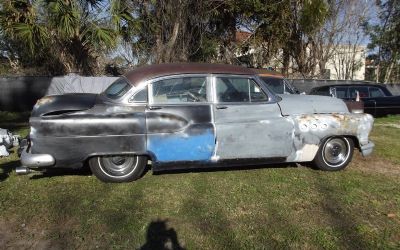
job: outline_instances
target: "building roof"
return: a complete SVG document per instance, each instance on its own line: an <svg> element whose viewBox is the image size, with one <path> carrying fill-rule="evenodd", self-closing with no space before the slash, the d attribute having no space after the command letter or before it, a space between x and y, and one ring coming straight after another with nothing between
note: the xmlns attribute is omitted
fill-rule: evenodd
<svg viewBox="0 0 400 250"><path fill-rule="evenodd" d="M131 81L132 84L136 85L143 81L148 80L159 77L178 74L209 74L213 73L218 74L226 74L249 75L253 75L256 73L248 68L233 65L217 64L195 63L173 63L169 64L158 64L147 66L137 68L125 74L126 78Z"/></svg>
<svg viewBox="0 0 400 250"><path fill-rule="evenodd" d="M235 41L238 42L242 42L248 39L252 34L252 33L244 31L238 30L235 33Z"/></svg>

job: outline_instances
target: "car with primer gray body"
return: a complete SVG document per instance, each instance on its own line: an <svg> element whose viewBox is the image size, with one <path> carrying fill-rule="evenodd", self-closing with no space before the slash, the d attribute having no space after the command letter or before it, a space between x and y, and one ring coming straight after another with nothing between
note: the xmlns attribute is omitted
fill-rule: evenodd
<svg viewBox="0 0 400 250"><path fill-rule="evenodd" d="M374 145L368 138L373 125L372 115L350 113L342 100L333 97L297 95L277 95L266 86L255 72L250 69L238 66L211 64L160 64L135 69L118 79L101 94L70 94L44 97L37 102L31 114L29 136L21 145L21 155L22 169L79 168L88 163L94 175L105 182L123 182L135 180L141 177L149 160L153 171L157 171L181 168L192 168L298 162L313 162L315 166L323 170L333 171L345 168L351 160L355 147L365 156L372 152Z"/></svg>

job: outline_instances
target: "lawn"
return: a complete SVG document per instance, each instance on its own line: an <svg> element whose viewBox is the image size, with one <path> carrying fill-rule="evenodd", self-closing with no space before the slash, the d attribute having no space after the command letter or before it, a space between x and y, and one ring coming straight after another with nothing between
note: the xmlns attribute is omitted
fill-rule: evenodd
<svg viewBox="0 0 400 250"><path fill-rule="evenodd" d="M11 170L19 165L16 155L0 160L0 245L4 248L101 249L161 249L165 244L168 248L205 249L258 249L262 248L317 249L374 249L378 248L395 249L400 247L400 115L377 119L371 138L376 144L376 150L372 156L363 159L357 152L350 166L342 172L323 172L304 167L274 165L258 168L224 171L204 171L155 175L149 172L139 181L123 184L106 184L99 181L87 171L63 171L25 176L17 176ZM23 135L27 133L27 114L17 114L0 112L0 127L6 127Z"/></svg>

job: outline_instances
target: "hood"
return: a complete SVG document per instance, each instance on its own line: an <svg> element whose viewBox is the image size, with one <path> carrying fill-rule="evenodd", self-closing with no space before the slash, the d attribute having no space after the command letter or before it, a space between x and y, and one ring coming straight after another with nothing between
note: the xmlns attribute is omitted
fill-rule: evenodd
<svg viewBox="0 0 400 250"><path fill-rule="evenodd" d="M349 113L348 109L344 102L340 99L332 97L312 95L277 95L282 98L278 103L281 109L282 115L306 114L325 113Z"/></svg>
<svg viewBox="0 0 400 250"><path fill-rule="evenodd" d="M50 115L57 115L70 112L85 110L89 109L93 107L96 101L97 94L92 94L81 93L77 94L72 94L58 95L46 96L38 100L34 107L32 111L31 117L36 117Z"/></svg>

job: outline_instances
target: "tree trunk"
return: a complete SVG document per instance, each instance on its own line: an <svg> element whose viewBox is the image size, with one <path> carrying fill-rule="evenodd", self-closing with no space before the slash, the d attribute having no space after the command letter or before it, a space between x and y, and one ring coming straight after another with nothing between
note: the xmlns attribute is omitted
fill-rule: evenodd
<svg viewBox="0 0 400 250"><path fill-rule="evenodd" d="M376 68L376 83L379 83L380 71L380 62L379 62Z"/></svg>
<svg viewBox="0 0 400 250"><path fill-rule="evenodd" d="M388 83L390 80L391 73L393 69L394 64L394 60L392 60L388 68L387 68L384 80L384 83ZM395 56L394 58L396 58Z"/></svg>
<svg viewBox="0 0 400 250"><path fill-rule="evenodd" d="M174 25L171 37L168 42L165 46L165 52L164 50L165 57L165 61L163 62L172 62L170 61L174 60L173 55L171 55L176 42L178 36L178 32L180 27L180 17L178 17L174 24Z"/></svg>

